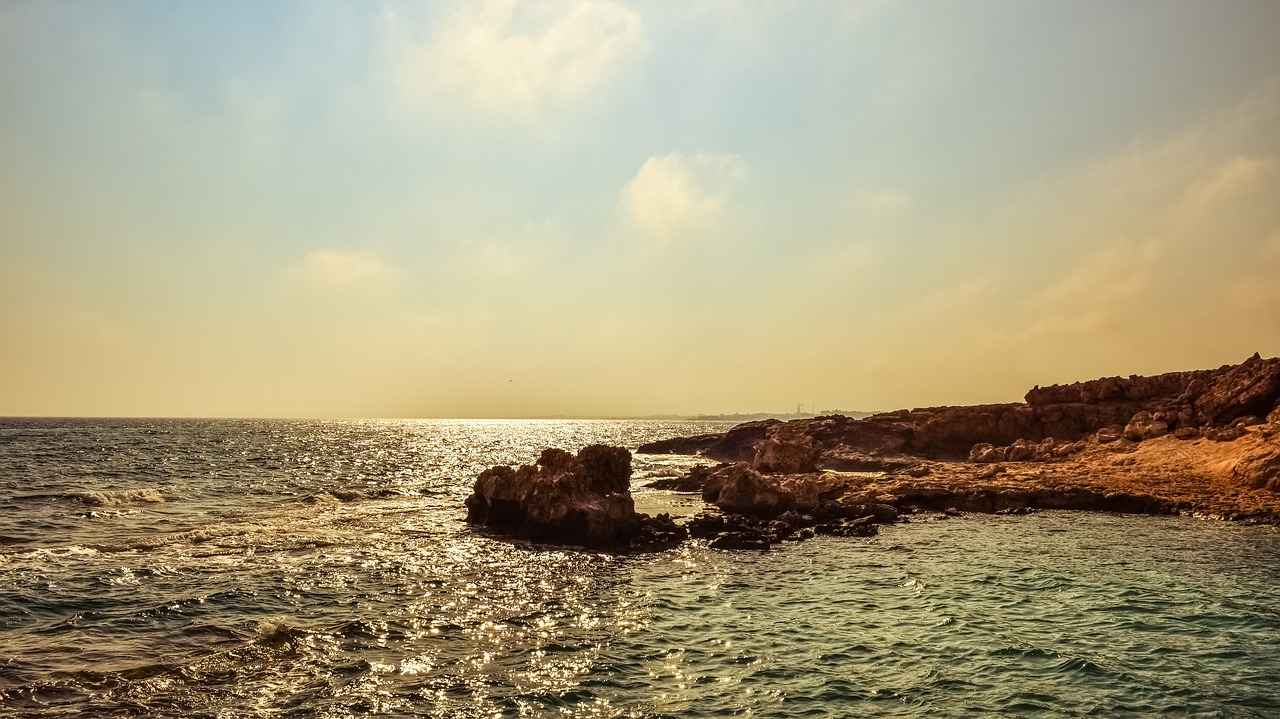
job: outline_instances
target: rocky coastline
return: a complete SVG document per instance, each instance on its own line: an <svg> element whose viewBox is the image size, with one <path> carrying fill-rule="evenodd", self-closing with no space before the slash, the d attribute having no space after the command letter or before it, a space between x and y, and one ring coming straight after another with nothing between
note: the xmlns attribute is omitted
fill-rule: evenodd
<svg viewBox="0 0 1280 719"><path fill-rule="evenodd" d="M1239 365L1150 376L1113 377L1031 389L1022 403L900 410L857 419L835 415L788 421L768 420L741 424L723 433L669 439L640 446L638 453L699 455L721 464L695 468L686 476L649 485L674 491L698 491L711 507L681 525L665 515L654 519L636 514L629 494L630 454L622 448L589 447L577 456L549 449L534 467L490 469L480 475L468 504L468 521L531 539L607 548L640 549L669 547L689 536L707 539L713 548L764 549L778 542L822 535L869 536L882 524L970 512L1021 513L1057 509L1191 515L1255 523L1280 524L1280 358L1253 356Z"/></svg>

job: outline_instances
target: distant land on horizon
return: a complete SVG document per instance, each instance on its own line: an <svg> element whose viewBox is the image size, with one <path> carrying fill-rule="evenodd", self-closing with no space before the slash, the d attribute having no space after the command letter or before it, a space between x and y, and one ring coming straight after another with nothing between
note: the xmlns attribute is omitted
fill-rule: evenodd
<svg viewBox="0 0 1280 719"><path fill-rule="evenodd" d="M773 413L769 412L750 413L690 414L663 414L632 416L604 417L600 419L675 420L724 421L744 422L768 419L790 420L797 419L810 419L821 416L842 415L855 419L859 419L880 413L876 412L833 409L814 412ZM547 419L588 419L588 417L561 415L551 415Z"/></svg>
<svg viewBox="0 0 1280 719"><path fill-rule="evenodd" d="M756 413L687 414L619 415L602 416L557 414L533 416L489 417L391 417L385 418L367 417L247 417L177 416L155 416L133 415L107 416L84 415L74 416L46 415L0 415L0 420L27 419L129 419L134 420L157 419L317 419L410 419L505 420L660 420L721 421L744 422L771 419L789 420L798 419L807 419L838 414L857 419L871 416L880 412L834 410L821 410L817 413L803 412L779 413L762 412Z"/></svg>

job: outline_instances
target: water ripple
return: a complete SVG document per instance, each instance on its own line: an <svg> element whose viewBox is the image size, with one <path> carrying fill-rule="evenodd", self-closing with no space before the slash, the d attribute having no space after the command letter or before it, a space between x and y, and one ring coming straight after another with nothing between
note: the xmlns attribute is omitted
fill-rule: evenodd
<svg viewBox="0 0 1280 719"><path fill-rule="evenodd" d="M980 517L888 527L877 539L856 541L822 537L767 553L716 552L699 543L637 558L514 544L467 529L459 510L474 475L491 464L529 462L546 446L579 447L597 440L634 447L647 439L716 429L680 423L592 422L1 420L0 442L0 713L6 716L489 717L495 716L682 717L745 715L789 717L882 716L1134 717L1151 715L1259 717L1280 715L1275 686L1280 686L1280 611L1271 600L1280 584L1280 537L1275 529L1182 519L1047 512L1027 517ZM635 496L642 510L689 514L699 501L640 487ZM636 482L678 474L696 459L637 456Z"/></svg>

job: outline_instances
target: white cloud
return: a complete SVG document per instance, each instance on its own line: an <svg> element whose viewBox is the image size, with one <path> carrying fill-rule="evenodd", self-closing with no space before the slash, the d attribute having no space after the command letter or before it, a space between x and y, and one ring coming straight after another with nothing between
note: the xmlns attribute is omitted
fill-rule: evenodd
<svg viewBox="0 0 1280 719"><path fill-rule="evenodd" d="M621 191L622 210L628 222L647 235L665 238L705 226L721 212L733 187L742 182L746 175L745 166L736 154L699 154L688 158L677 152L658 157L651 157L642 165L637 174Z"/></svg>
<svg viewBox="0 0 1280 719"><path fill-rule="evenodd" d="M1239 155L1219 165L1193 183L1176 209L1179 219L1192 219L1201 218L1258 185L1274 166L1275 162L1268 159L1261 160Z"/></svg>
<svg viewBox="0 0 1280 719"><path fill-rule="evenodd" d="M390 267L379 259L362 252L342 252L326 250L314 252L307 256L301 266L301 272L311 282L326 287L345 290L373 286L388 280L392 273Z"/></svg>
<svg viewBox="0 0 1280 719"><path fill-rule="evenodd" d="M399 88L411 102L429 107L443 97L488 114L529 119L550 105L566 102L591 92L642 39L640 16L612 0L555 0L539 3L519 3L514 0L484 0L455 5L433 32L417 33L404 29L405 21L395 13L387 14L393 40L392 60ZM425 40L404 36L426 34Z"/></svg>

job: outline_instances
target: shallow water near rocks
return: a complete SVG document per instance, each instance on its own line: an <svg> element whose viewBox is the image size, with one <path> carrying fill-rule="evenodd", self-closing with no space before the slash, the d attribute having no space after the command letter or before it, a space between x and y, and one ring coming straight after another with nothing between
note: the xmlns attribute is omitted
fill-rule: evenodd
<svg viewBox="0 0 1280 719"><path fill-rule="evenodd" d="M123 716L711 717L1141 716L1280 717L1280 530L1190 519L1051 512L1013 518L977 515L893 525L871 540L820 538L763 552L720 552L695 542L663 553L623 556L511 543L466 527L462 503L477 472L495 463L529 463L548 445L573 450L597 441L630 447L657 438L724 429L715 423L614 421L4 420L0 420L0 715L22 717ZM644 489L647 479L679 473L695 459L638 455L633 464L638 508L686 514L698 508L697 498Z"/></svg>

